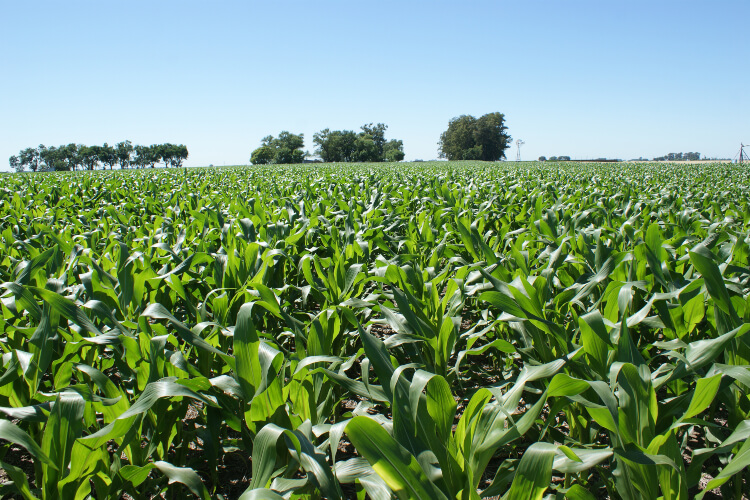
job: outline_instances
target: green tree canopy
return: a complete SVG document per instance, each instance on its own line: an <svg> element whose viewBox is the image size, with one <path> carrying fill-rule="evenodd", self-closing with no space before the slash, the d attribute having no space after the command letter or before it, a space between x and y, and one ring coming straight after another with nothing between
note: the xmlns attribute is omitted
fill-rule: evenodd
<svg viewBox="0 0 750 500"><path fill-rule="evenodd" d="M507 128L504 124L504 114L497 112L493 112L482 116L478 119L470 115L462 115L449 121L448 129L441 134L439 145L439 156L451 160L472 160L495 161L505 158L505 151L510 145L511 138L507 133Z"/></svg>
<svg viewBox="0 0 750 500"><path fill-rule="evenodd" d="M292 164L301 163L304 159L306 155L303 150L304 146L304 134L294 134L287 131L282 131L278 137L267 136L262 139L262 145L251 153L251 163L256 164L265 164L269 163L282 164Z"/></svg>
<svg viewBox="0 0 750 500"><path fill-rule="evenodd" d="M250 160L252 164L257 165L264 164L268 164L272 163L275 155L275 151L272 147L268 146L261 146L252 152Z"/></svg>
<svg viewBox="0 0 750 500"><path fill-rule="evenodd" d="M350 162L355 161L354 156L357 136L354 131L332 131L327 128L313 135L313 141L317 146L315 153L320 156L324 162Z"/></svg>
<svg viewBox="0 0 750 500"><path fill-rule="evenodd" d="M114 165L118 163L118 159L115 148L109 145L105 142L100 148L99 153L99 161L103 164L109 167L110 171Z"/></svg>
<svg viewBox="0 0 750 500"><path fill-rule="evenodd" d="M135 157L134 162L137 166L142 168L148 166L154 168L156 163L161 162L161 157L158 145L145 146L141 145L137 145L134 147Z"/></svg>
<svg viewBox="0 0 750 500"><path fill-rule="evenodd" d="M25 165L21 163L21 162L18 156L13 155L9 159L9 165L17 172L21 172L25 169Z"/></svg>
<svg viewBox="0 0 750 500"><path fill-rule="evenodd" d="M188 158L189 154L187 147L183 145L168 144L170 155L169 166L180 168L183 162Z"/></svg>
<svg viewBox="0 0 750 500"><path fill-rule="evenodd" d="M116 144L115 149L116 155L121 169L128 168L132 161L132 156L134 148L131 141L127 140Z"/></svg>
<svg viewBox="0 0 750 500"><path fill-rule="evenodd" d="M401 161L404 157L402 140L385 140L385 132L388 127L382 123L374 124L370 123L362 126L359 133L349 130L334 130L326 129L314 134L313 141L317 147L315 152L324 162L368 162Z"/></svg>
<svg viewBox="0 0 750 500"><path fill-rule="evenodd" d="M391 162L395 162L402 161L405 156L403 149L403 141L401 140L392 139L384 145L384 155L385 161Z"/></svg>
<svg viewBox="0 0 750 500"><path fill-rule="evenodd" d="M180 167L188 157L188 150L186 146L167 143L148 146L133 146L129 140L118 143L114 147L107 144L90 146L72 143L55 147L48 147L42 144L35 148L27 148L20 151L18 155L11 157L11 166L18 171L22 171L28 168L35 172L41 170L76 170L80 167L89 170L93 170L101 164L110 169L119 164L121 168L127 168L133 165L138 167L153 166L163 160L165 166Z"/></svg>

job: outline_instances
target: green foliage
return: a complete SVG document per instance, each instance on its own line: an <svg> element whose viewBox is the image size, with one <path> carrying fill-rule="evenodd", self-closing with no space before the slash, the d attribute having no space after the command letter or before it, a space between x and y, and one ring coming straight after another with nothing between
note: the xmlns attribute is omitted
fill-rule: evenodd
<svg viewBox="0 0 750 500"><path fill-rule="evenodd" d="M257 165L262 165L269 164L273 163L274 158L276 153L273 147L267 146L261 146L252 152L250 160L252 164Z"/></svg>
<svg viewBox="0 0 750 500"><path fill-rule="evenodd" d="M117 143L115 147L115 153L117 161L122 169L128 168L131 165L134 148L131 141L128 140Z"/></svg>
<svg viewBox="0 0 750 500"><path fill-rule="evenodd" d="M13 155L9 157L9 164L12 169L17 172L21 172L25 169L25 165L21 163L21 162L18 156Z"/></svg>
<svg viewBox="0 0 750 500"><path fill-rule="evenodd" d="M250 158L251 163L259 165L266 164L295 164L302 163L305 157L303 134L296 135L286 131L282 131L277 138L270 136L265 137L262 141L262 146L253 151Z"/></svg>
<svg viewBox="0 0 750 500"><path fill-rule="evenodd" d="M484 498L700 498L716 487L725 498L741 498L747 487L750 448L750 173L736 165L567 164L424 163L239 167L184 170L71 172L8 176L0 194L0 464L5 474L1 494L29 499L194 497L201 498L417 498L473 500ZM173 165L171 149L147 147L140 162L155 161L153 154ZM42 148L41 168L58 165L60 148ZM353 137L377 148L380 128ZM78 155L86 159L86 147L73 146Z"/></svg>
<svg viewBox="0 0 750 500"><path fill-rule="evenodd" d="M441 134L439 145L439 153L441 158L446 158L450 160L471 160L496 161L505 158L505 151L510 145L511 138L507 133L503 113L493 112L482 116L478 119L470 115L464 115L451 119L447 130Z"/></svg>
<svg viewBox="0 0 750 500"><path fill-rule="evenodd" d="M165 144L146 146L138 145L134 147L130 141L123 141L114 146L110 146L106 143L102 146L87 146L73 143L57 147L47 147L41 144L36 148L28 148L20 152L18 157L12 156L10 160L11 166L19 172L28 167L33 171L41 170L52 171L76 170L81 167L87 170L95 170L100 164L111 169L118 164L124 169L134 165L138 167L153 166L163 160L166 166L181 167L183 162L188 158L188 151L185 145Z"/></svg>
<svg viewBox="0 0 750 500"><path fill-rule="evenodd" d="M405 156L403 149L403 141L399 140L393 139L385 143L384 148L384 152L383 156L385 161L390 162L398 162L403 160Z"/></svg>
<svg viewBox="0 0 750 500"><path fill-rule="evenodd" d="M401 161L404 157L402 140L393 139L387 142L385 138L386 125L381 123L374 125L370 123L362 126L359 134L352 131L333 131L326 129L314 134L313 141L317 146L315 153L321 157L324 162L381 162L385 161L394 162Z"/></svg>

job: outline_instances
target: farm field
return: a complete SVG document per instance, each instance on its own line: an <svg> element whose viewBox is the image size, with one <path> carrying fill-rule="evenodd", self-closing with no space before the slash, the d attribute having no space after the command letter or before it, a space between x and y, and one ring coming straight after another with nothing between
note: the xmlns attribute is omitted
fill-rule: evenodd
<svg viewBox="0 0 750 500"><path fill-rule="evenodd" d="M737 165L431 162L408 164L337 164L4 175L0 187L0 350L0 494L29 499L85 498L370 499L633 499L742 498L750 489L750 172Z"/></svg>

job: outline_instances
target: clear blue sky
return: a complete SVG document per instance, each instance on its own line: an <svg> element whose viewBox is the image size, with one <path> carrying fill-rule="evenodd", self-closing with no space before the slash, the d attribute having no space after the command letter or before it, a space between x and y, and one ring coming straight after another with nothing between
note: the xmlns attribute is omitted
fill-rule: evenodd
<svg viewBox="0 0 750 500"><path fill-rule="evenodd" d="M304 134L306 148L313 151L312 134L324 128L357 130L365 122L385 122L389 127L385 137L403 139L407 160L437 158L437 139L453 116L504 112L511 137L524 139L523 159L564 154L576 158L657 156L671 152L698 151L707 156L734 157L741 141L750 141L750 1L442 1L266 1L45 1L23 2L0 0L0 169L8 170L7 157L28 146L75 143L100 144L129 139L135 143L185 143L191 152L187 165L244 164L263 136L285 130ZM506 155L515 159L515 145Z"/></svg>

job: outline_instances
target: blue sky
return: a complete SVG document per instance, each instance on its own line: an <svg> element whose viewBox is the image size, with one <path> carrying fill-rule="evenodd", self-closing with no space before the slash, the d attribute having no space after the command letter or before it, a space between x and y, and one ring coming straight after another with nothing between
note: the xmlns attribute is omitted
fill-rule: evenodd
<svg viewBox="0 0 750 500"><path fill-rule="evenodd" d="M324 128L358 130L363 123L382 122L390 126L385 137L403 139L407 160L436 158L438 138L452 116L504 112L512 139L524 139L523 159L565 154L575 158L659 156L670 152L697 151L712 157L734 157L741 141L750 142L750 1L706 1L399 1L278 1L274 2L204 1L54 1L20 2L0 0L0 169L8 170L7 157L28 146L131 141L142 144L169 142L186 144L190 151L189 166L244 164L264 136L285 130L304 134L306 148L313 151L312 134ZM515 145L506 155L515 160Z"/></svg>

